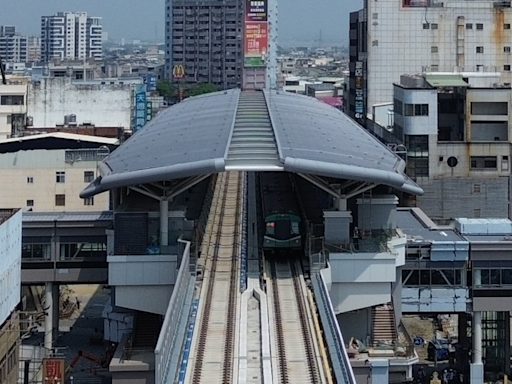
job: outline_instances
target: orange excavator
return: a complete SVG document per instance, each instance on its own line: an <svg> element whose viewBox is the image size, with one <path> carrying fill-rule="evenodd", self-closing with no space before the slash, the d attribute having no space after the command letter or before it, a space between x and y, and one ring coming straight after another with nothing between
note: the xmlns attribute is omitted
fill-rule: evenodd
<svg viewBox="0 0 512 384"><path fill-rule="evenodd" d="M103 368L107 368L113 356L115 350L115 346L113 345L107 349L103 358L100 358L94 355L87 352L88 351L79 350L66 369L66 375L72 372L74 368L81 358L87 359L95 364L99 367Z"/></svg>

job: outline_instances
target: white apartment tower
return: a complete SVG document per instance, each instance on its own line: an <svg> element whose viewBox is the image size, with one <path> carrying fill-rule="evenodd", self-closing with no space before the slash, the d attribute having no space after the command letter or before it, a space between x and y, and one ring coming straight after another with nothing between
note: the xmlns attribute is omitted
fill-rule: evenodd
<svg viewBox="0 0 512 384"><path fill-rule="evenodd" d="M100 17L89 17L86 12L60 12L53 16L42 16L41 21L42 59L47 62L53 58L87 59L92 58L99 61L102 57L102 26Z"/></svg>
<svg viewBox="0 0 512 384"><path fill-rule="evenodd" d="M511 82L512 11L510 7L511 1L475 0L468 1L452 0L365 0L364 9L350 15L350 66L351 78L347 110L348 114L361 120L371 113L374 105L393 101L393 83L399 82L400 75L427 72L501 72L500 84L506 84Z"/></svg>

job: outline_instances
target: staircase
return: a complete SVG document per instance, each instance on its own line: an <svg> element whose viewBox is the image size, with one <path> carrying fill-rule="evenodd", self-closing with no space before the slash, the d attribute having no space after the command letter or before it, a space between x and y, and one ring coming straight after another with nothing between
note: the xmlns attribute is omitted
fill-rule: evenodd
<svg viewBox="0 0 512 384"><path fill-rule="evenodd" d="M374 345L384 342L389 343L394 343L397 339L397 334L394 317L394 311L391 303L387 303L387 304L376 306L372 308L372 341Z"/></svg>
<svg viewBox="0 0 512 384"><path fill-rule="evenodd" d="M133 349L154 348L156 345L160 332L162 324L162 316L155 314L144 312L138 312L136 318L135 328L133 338L132 347Z"/></svg>

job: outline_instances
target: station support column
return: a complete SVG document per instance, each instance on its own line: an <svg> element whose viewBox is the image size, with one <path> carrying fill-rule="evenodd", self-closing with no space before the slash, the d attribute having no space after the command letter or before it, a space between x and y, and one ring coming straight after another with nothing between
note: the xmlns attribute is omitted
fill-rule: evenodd
<svg viewBox="0 0 512 384"><path fill-rule="evenodd" d="M478 311L473 313L472 324L472 332L473 336L472 345L472 362L470 368L470 384L482 384L484 381L484 369L482 359L482 312Z"/></svg>
<svg viewBox="0 0 512 384"><path fill-rule="evenodd" d="M52 310L52 329L53 335L57 336L59 329L60 306L60 285L57 283L53 283L52 292L53 303Z"/></svg>
<svg viewBox="0 0 512 384"><path fill-rule="evenodd" d="M53 312L54 314L53 303L54 299L53 294L53 282L46 282L45 287L45 302L44 307L45 319L45 323L44 344L45 352L48 356L52 351L53 345Z"/></svg>
<svg viewBox="0 0 512 384"><path fill-rule="evenodd" d="M169 201L165 198L160 199L160 246L168 246L168 238L169 218Z"/></svg>

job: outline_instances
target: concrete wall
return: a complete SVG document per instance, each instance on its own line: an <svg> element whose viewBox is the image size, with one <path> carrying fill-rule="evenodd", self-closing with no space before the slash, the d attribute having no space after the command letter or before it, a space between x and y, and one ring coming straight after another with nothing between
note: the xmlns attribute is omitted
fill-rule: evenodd
<svg viewBox="0 0 512 384"><path fill-rule="evenodd" d="M336 314L348 312L368 307L387 303L391 301L391 284L382 282L380 283L332 283L330 292L330 296L333 307Z"/></svg>
<svg viewBox="0 0 512 384"><path fill-rule="evenodd" d="M174 255L155 255L135 256L108 256L109 270L109 284L116 287L115 292L115 305L120 307L164 315L166 311L178 273L177 266L177 257Z"/></svg>
<svg viewBox="0 0 512 384"><path fill-rule="evenodd" d="M400 75L406 73L412 74L433 71L452 71L457 64L457 22L459 15L464 17L463 24L471 23L473 28L469 30L464 29L464 58L460 69L468 72L477 70L477 65L483 65L483 71L500 71L502 76L501 83L510 82L511 71L503 71L504 64L510 64L508 54L504 53L503 46L509 45L509 35L503 27L503 23L512 23L512 10L508 8L494 8L492 1L432 1L438 4L443 3L442 7L424 7L408 8L402 6L403 0L381 0L368 2L367 12L368 18L368 69L368 111L373 104L393 101L393 83L400 81ZM475 46L476 38L485 49L484 54L476 53ZM423 29L426 9L429 28ZM477 30L475 23L483 23L483 30ZM432 46L437 47L437 53L432 53ZM436 29L431 28L432 24L437 24ZM401 33L396 32L399 25Z"/></svg>
<svg viewBox="0 0 512 384"><path fill-rule="evenodd" d="M404 288L402 290L402 311L405 313L429 312L438 313L447 313L464 312L468 311L467 304L470 300L469 293L469 289L465 288L431 288L427 287L415 288Z"/></svg>
<svg viewBox="0 0 512 384"><path fill-rule="evenodd" d="M27 208L27 200L33 200L34 204L31 208L35 211L98 211L109 210L109 193L103 193L94 197L92 205L85 205L85 200L80 198L79 194L88 184L84 179L84 171L93 171L96 178L97 161L79 161L72 163L65 163L65 150L33 150L0 154L0 178L2 187L0 191L0 207L20 207ZM65 194L65 206L55 206L56 194ZM65 171L65 183L56 183L56 171ZM28 177L32 178L32 183L27 182Z"/></svg>
<svg viewBox="0 0 512 384"><path fill-rule="evenodd" d="M33 127L54 127L58 124L64 124L64 115L76 114L78 124L89 121L98 126L131 127L131 113L133 102L133 85L127 84L86 84L72 83L70 78L44 78L37 82L32 82L28 89L28 115L33 117Z"/></svg>
<svg viewBox="0 0 512 384"><path fill-rule="evenodd" d="M21 291L21 255L22 233L22 212L20 210L4 222L0 224L0 324L2 324L10 315L20 301Z"/></svg>
<svg viewBox="0 0 512 384"><path fill-rule="evenodd" d="M509 201L509 177L499 177L479 178L475 177L467 178L450 178L446 177L427 180L419 183L425 192L423 196L417 196L417 206L423 210L426 214L434 219L439 218L475 217L475 210L480 209L480 217L508 218L509 212L508 199ZM480 193L474 193L474 184L480 184ZM464 199L459 198L464 195Z"/></svg>
<svg viewBox="0 0 512 384"><path fill-rule="evenodd" d="M394 97L402 101L405 110L405 104L427 104L429 109L428 116L407 116L400 114L395 112L394 119L397 124L404 128L404 134L411 135L426 135L437 134L437 130L438 122L437 123L438 110L437 89L406 89L396 86L394 87Z"/></svg>
<svg viewBox="0 0 512 384"><path fill-rule="evenodd" d="M349 341L352 336L360 340L366 345L367 337L370 335L372 322L371 313L371 308L365 308L360 310L344 313L338 314L336 317L344 336L345 342Z"/></svg>

